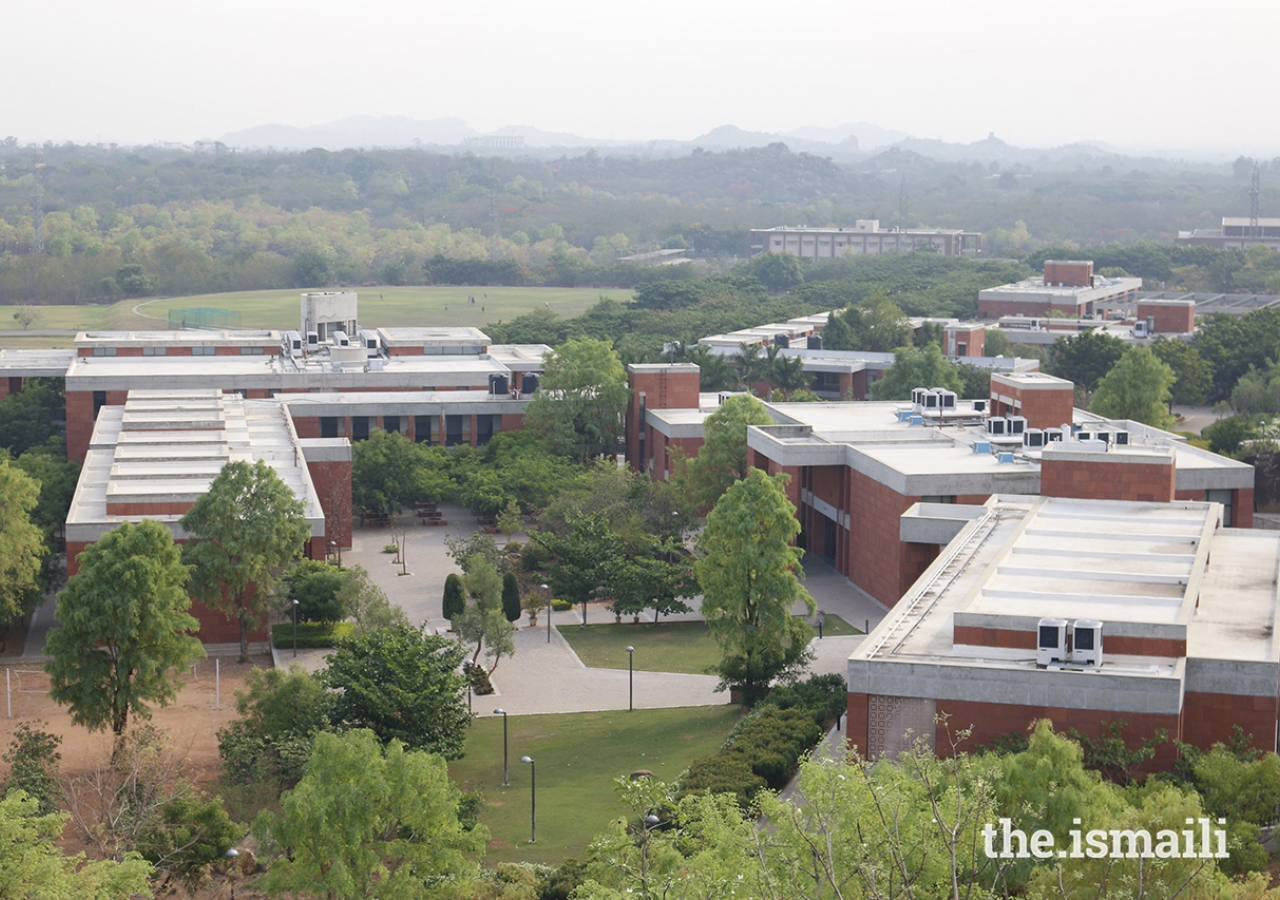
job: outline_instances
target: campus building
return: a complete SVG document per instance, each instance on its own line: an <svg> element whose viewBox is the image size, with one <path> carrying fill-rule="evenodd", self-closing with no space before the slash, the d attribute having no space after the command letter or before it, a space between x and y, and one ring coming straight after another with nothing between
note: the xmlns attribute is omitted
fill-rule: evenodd
<svg viewBox="0 0 1280 900"><path fill-rule="evenodd" d="M910 539L904 535L901 517L915 502L978 505L999 494L1048 495L1160 502L1187 500L1218 502L1226 526L1250 528L1253 515L1253 467L1188 445L1181 437L1135 422L1110 420L1073 408L1073 384L1038 372L994 371L989 399L963 402L948 392L923 390L919 402L811 403L765 403L776 424L748 429L750 464L771 473L789 473L788 492L799 513L803 546L826 559L860 591L891 608L951 540ZM723 398L697 393L697 366L629 366L633 394L627 422L628 458L634 470L669 477L675 449L690 458L701 448L703 423ZM1137 452L1144 464L1121 469L1110 464ZM1084 455L1083 460L1062 457L1059 445Z"/></svg>
<svg viewBox="0 0 1280 900"><path fill-rule="evenodd" d="M1280 563L1280 533L1227 527L1222 506L1215 502L1076 499L1001 494L968 506L915 503L902 518L903 533L935 540L949 535L942 552L849 658L847 739L871 759L901 751L921 739L941 753L950 753L958 731L973 729L963 751L1027 729L1032 721L1047 717L1059 729L1100 737L1107 723L1122 723L1130 743L1167 733L1150 768L1170 768L1176 756L1175 739L1203 748L1230 740L1237 725L1257 749L1275 751L1280 691L1276 570ZM1120 478L1150 465L1135 448L1103 464ZM1050 451L1071 457L1070 444L1053 444Z"/></svg>
<svg viewBox="0 0 1280 900"><path fill-rule="evenodd" d="M978 314L983 319L999 319L1005 316L1048 316L1052 314L1072 319L1083 319L1098 316L1104 306L1133 303L1142 284L1141 278L1125 277L1111 278L1094 274L1092 261L1051 261L1045 262L1042 276L980 291L978 297Z"/></svg>
<svg viewBox="0 0 1280 900"><path fill-rule="evenodd" d="M1280 250L1280 218L1258 217L1256 227L1250 217L1223 217L1220 229L1196 229L1188 231L1179 231L1174 244L1188 246L1205 246L1219 249L1230 248L1246 249L1253 246L1260 245Z"/></svg>
<svg viewBox="0 0 1280 900"><path fill-rule="evenodd" d="M924 247L947 256L965 256L980 253L982 233L953 229L881 229L879 220L857 220L852 227L783 226L750 230L750 257L755 257L767 252L784 253L806 259L835 259L847 255L876 255L893 252L910 252Z"/></svg>

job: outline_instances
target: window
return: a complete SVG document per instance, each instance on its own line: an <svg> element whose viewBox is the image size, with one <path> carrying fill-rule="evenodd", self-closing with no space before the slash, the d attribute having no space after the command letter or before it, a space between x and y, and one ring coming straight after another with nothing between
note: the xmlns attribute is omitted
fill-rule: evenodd
<svg viewBox="0 0 1280 900"><path fill-rule="evenodd" d="M1234 523L1233 510L1233 499L1234 491L1228 489L1224 490L1205 490L1205 500L1209 502L1216 502L1222 504L1223 508L1223 518L1222 523L1223 527L1233 527Z"/></svg>
<svg viewBox="0 0 1280 900"><path fill-rule="evenodd" d="M143 346L142 351L142 356L164 356L168 355L168 347L159 346Z"/></svg>
<svg viewBox="0 0 1280 900"><path fill-rule="evenodd" d="M265 348L260 346L254 347L241 346L240 351L241 355L265 355Z"/></svg>
<svg viewBox="0 0 1280 900"><path fill-rule="evenodd" d="M92 354L96 357L113 357L117 356L118 350L114 347L95 347Z"/></svg>
<svg viewBox="0 0 1280 900"><path fill-rule="evenodd" d="M212 346L193 346L190 353L194 356L211 356L215 355L215 348Z"/></svg>
<svg viewBox="0 0 1280 900"><path fill-rule="evenodd" d="M319 421L320 427L320 436L323 438L336 438L341 436L343 420L336 417L320 417Z"/></svg>
<svg viewBox="0 0 1280 900"><path fill-rule="evenodd" d="M433 432L435 428L437 417L433 416L420 416L414 416L414 436L416 442L433 445L435 441Z"/></svg>
<svg viewBox="0 0 1280 900"><path fill-rule="evenodd" d="M389 433L397 433L401 432L401 416L382 416L382 426L383 430Z"/></svg>
<svg viewBox="0 0 1280 900"><path fill-rule="evenodd" d="M476 415L476 436L478 445L484 445L488 443L493 435L501 431L501 415Z"/></svg>
<svg viewBox="0 0 1280 900"><path fill-rule="evenodd" d="M956 504L956 495L927 495L921 497L920 503Z"/></svg>
<svg viewBox="0 0 1280 900"><path fill-rule="evenodd" d="M467 415L446 415L446 437L445 442L446 446L453 446L470 443L470 423L471 417Z"/></svg>
<svg viewBox="0 0 1280 900"><path fill-rule="evenodd" d="M106 403L106 391L93 391L93 414L95 422L100 410Z"/></svg>
<svg viewBox="0 0 1280 900"><path fill-rule="evenodd" d="M367 440L369 436L370 426L370 419L366 416L353 416L351 419L351 439L354 441Z"/></svg>

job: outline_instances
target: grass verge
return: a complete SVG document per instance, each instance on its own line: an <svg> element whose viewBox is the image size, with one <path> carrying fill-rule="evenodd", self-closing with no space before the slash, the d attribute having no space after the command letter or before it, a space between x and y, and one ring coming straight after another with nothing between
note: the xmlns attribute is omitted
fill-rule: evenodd
<svg viewBox="0 0 1280 900"><path fill-rule="evenodd" d="M631 623L560 627L559 631L586 667L628 669L627 646L634 646L634 666L636 670L690 674L706 674L709 667L720 660L720 651L703 622L665 622L656 625L643 621L639 624Z"/></svg>
<svg viewBox="0 0 1280 900"><path fill-rule="evenodd" d="M450 776L465 790L480 790L487 801L480 820L492 831L486 863L522 861L556 864L569 857L584 858L590 841L612 820L627 813L614 792L614 778L647 768L660 780L674 780L694 759L717 751L742 713L738 707L723 706L508 717L508 754L511 786L502 788L503 726L500 716L475 720L468 734L465 758L449 763ZM538 842L530 845L530 766L518 761L526 754L536 761Z"/></svg>

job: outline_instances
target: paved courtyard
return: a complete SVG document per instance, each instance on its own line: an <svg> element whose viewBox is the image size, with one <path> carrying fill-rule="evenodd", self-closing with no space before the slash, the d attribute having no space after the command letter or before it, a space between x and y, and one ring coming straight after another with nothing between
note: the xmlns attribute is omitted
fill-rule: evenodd
<svg viewBox="0 0 1280 900"><path fill-rule="evenodd" d="M499 706L512 715L621 709L628 705L628 671L585 667L557 630L581 625L580 606L570 611L553 613L550 642L544 616L539 616L539 626L531 629L523 618L515 635L516 654L501 661L492 679L497 693L473 700L475 712L486 715ZM458 506L441 504L448 526L421 527L411 515L405 554L409 575L402 575L394 554L381 552L393 539L390 528L355 528L352 549L343 553L344 566L360 565L415 624L427 623L438 633L447 633L448 623L440 613L446 575L458 570L448 554L445 537L465 538L479 531L473 515ZM822 611L838 615L857 628L875 625L886 610L819 559L806 556L806 586ZM714 676L636 671L634 675L635 706L649 708L726 704L728 693L714 691L718 680ZM812 672L844 674L846 660L862 636L826 637L812 641L815 657ZM299 651L298 663L310 668L322 667L325 651ZM613 620L602 604L590 604L587 613L589 622L601 623ZM702 614L696 611L668 618L672 620L699 620ZM288 650L277 654L282 665L293 661ZM512 538L523 543L525 535Z"/></svg>

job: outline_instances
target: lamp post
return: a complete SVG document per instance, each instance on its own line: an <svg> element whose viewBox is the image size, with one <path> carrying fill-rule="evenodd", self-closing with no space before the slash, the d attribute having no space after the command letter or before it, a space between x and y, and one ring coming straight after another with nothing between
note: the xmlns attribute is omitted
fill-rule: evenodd
<svg viewBox="0 0 1280 900"><path fill-rule="evenodd" d="M235 862L239 855L238 850L234 847L229 849L225 852L224 857L228 862L226 881L229 887L232 900L234 900L235 894L235 885L232 879Z"/></svg>
<svg viewBox="0 0 1280 900"><path fill-rule="evenodd" d="M653 829L660 825L661 821L657 815L650 813L643 818L641 822L643 833L641 852L641 879L642 897L649 898L649 894L647 877L648 873L648 866L647 853L650 834Z"/></svg>
<svg viewBox="0 0 1280 900"><path fill-rule="evenodd" d="M531 765L531 836L530 843L536 843L536 767L535 762L530 756L525 756L521 758L521 762Z"/></svg>
<svg viewBox="0 0 1280 900"><path fill-rule="evenodd" d="M503 743L504 775L503 786L509 786L508 745L508 732L507 713L503 708L498 708L493 711L495 715L502 715L503 719Z"/></svg>
<svg viewBox="0 0 1280 900"><path fill-rule="evenodd" d="M551 620L552 609L550 591L549 586L544 583L540 587L544 594L548 604L546 612L547 618L547 643L551 642L552 625Z"/></svg>
<svg viewBox="0 0 1280 900"><path fill-rule="evenodd" d="M297 637L298 617L299 601L295 598L292 602L293 612L293 649L292 654L295 659L297 655Z"/></svg>
<svg viewBox="0 0 1280 900"><path fill-rule="evenodd" d="M633 688L634 676L633 660L634 646L627 646L626 649L629 655L629 711L633 711L634 707L633 698Z"/></svg>

